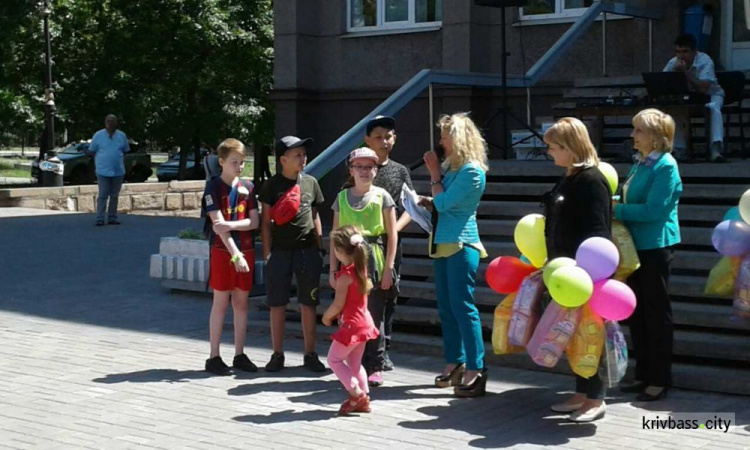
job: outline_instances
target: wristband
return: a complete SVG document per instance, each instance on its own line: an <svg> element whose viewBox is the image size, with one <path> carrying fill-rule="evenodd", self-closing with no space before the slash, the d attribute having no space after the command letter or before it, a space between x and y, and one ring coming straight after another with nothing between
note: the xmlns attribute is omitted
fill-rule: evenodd
<svg viewBox="0 0 750 450"><path fill-rule="evenodd" d="M430 186L433 186L438 184L442 184L442 180L437 180L439 181L432 181L430 182Z"/></svg>
<svg viewBox="0 0 750 450"><path fill-rule="evenodd" d="M245 257L241 254L236 254L231 257L230 262L233 263L237 262L241 257Z"/></svg>

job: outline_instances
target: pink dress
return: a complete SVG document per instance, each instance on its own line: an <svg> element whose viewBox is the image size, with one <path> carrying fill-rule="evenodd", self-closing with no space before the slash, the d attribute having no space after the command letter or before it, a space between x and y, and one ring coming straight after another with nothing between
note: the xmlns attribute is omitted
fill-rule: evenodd
<svg viewBox="0 0 750 450"><path fill-rule="evenodd" d="M340 326L339 330L332 335L332 339L337 341L346 346L368 341L375 338L379 335L379 331L375 326L367 306L367 294L360 293L359 288L360 285L355 273L354 265L344 266L335 274L336 279L345 274L350 276L353 281L348 287L346 300L339 321Z"/></svg>

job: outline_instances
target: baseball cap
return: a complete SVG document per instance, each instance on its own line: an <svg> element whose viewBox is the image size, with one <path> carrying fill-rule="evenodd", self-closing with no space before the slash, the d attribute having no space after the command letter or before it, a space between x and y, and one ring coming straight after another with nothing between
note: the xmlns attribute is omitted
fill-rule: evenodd
<svg viewBox="0 0 750 450"><path fill-rule="evenodd" d="M379 163L379 159L375 151L369 148L365 147L361 147L354 150L350 152L349 157L349 163L356 159L369 159L373 161L377 164Z"/></svg>
<svg viewBox="0 0 750 450"><path fill-rule="evenodd" d="M277 141L275 148L276 155L281 156L288 150L295 148L302 147L306 147L314 143L314 139L310 138L301 139L295 136L289 136L283 137Z"/></svg>
<svg viewBox="0 0 750 450"><path fill-rule="evenodd" d="M382 127L386 129L391 130L395 129L395 119L392 117L379 115L374 117L369 120L366 126L366 134L369 135L375 127Z"/></svg>

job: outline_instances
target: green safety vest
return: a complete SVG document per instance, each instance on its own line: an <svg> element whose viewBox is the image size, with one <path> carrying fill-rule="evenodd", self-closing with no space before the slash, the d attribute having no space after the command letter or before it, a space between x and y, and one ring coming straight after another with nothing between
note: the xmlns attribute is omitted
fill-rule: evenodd
<svg viewBox="0 0 750 450"><path fill-rule="evenodd" d="M350 225L356 225L361 229L363 235L371 245L371 256L374 260L379 275L383 273L385 259L383 251L383 245L376 242L372 239L386 234L382 209L383 207L383 198L382 194L377 194L372 201L365 206L362 210L356 210L351 207L347 199L347 188L339 193L337 198L339 209L339 226Z"/></svg>

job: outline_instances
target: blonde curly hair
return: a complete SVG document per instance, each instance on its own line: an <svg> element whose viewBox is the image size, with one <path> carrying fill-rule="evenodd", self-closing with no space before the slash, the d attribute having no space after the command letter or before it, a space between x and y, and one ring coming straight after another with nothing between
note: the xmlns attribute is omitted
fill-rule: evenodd
<svg viewBox="0 0 750 450"><path fill-rule="evenodd" d="M487 155L487 145L478 128L470 118L468 113L458 113L451 115L442 115L436 124L441 131L446 131L451 136L453 151L443 164L443 167L447 169L456 170L465 164L473 161L477 163L485 173L489 170Z"/></svg>

